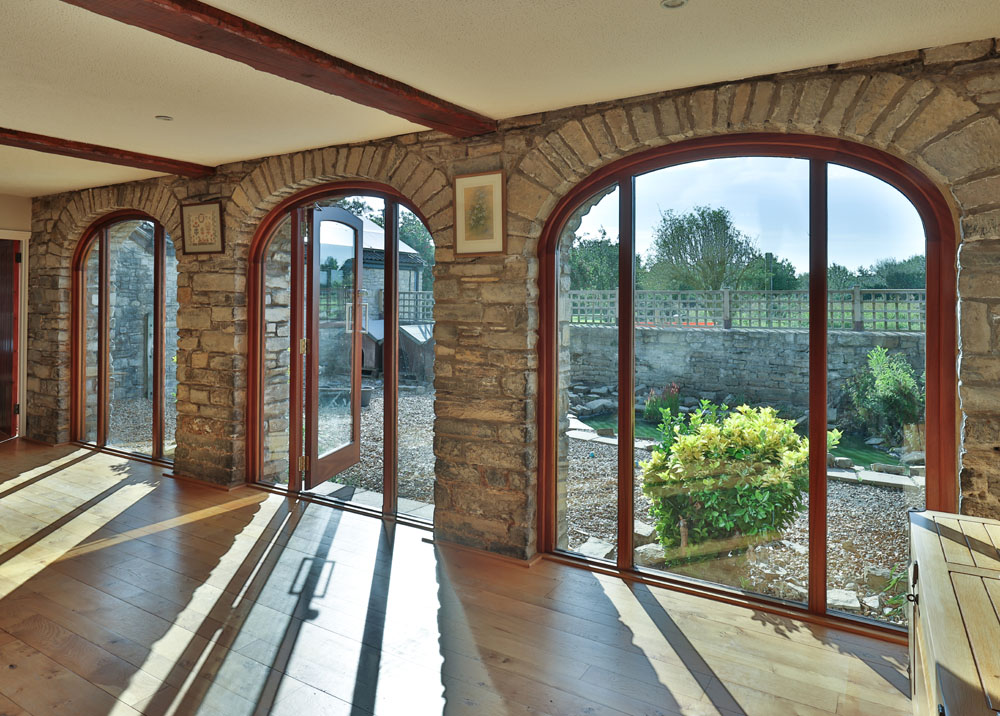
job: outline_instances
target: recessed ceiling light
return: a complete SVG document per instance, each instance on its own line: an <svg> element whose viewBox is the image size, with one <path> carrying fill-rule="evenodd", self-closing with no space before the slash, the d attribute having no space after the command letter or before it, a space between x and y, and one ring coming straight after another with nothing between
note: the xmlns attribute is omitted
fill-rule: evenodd
<svg viewBox="0 0 1000 716"><path fill-rule="evenodd" d="M681 7L685 5L688 0L660 0L661 7L668 9L672 9Z"/></svg>
<svg viewBox="0 0 1000 716"><path fill-rule="evenodd" d="M155 119L163 121L173 121L174 117L167 115L157 115L156 114ZM665 3L668 0L664 0Z"/></svg>

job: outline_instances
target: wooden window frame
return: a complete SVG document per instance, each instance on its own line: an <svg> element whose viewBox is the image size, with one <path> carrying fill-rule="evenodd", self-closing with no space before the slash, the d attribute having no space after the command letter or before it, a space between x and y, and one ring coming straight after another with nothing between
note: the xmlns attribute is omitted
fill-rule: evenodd
<svg viewBox="0 0 1000 716"><path fill-rule="evenodd" d="M71 321L71 407L70 440L113 454L171 465L174 461L164 456L165 322L165 286L166 234L163 226L149 214L136 210L120 210L105 215L89 226L78 243L72 259ZM153 346L152 455L121 450L107 445L107 415L110 408L109 384L110 354L109 338L110 322L110 274L108 229L114 225L127 221L147 221L154 226L153 249ZM86 288L86 260L90 251L99 248L98 386L96 442L84 441L86 422Z"/></svg>
<svg viewBox="0 0 1000 716"><path fill-rule="evenodd" d="M252 239L248 272L249 367L248 384L247 459L246 483L274 487L260 480L263 468L263 404L264 326L265 267L267 252L274 232L286 216L291 216L294 224L299 209L318 200L360 196L382 199L385 203L385 305L397 307L387 314L383 347L383 503L381 511L328 497L322 498L357 511L425 525L425 521L398 515L398 376L399 354L398 284L399 262L397 237L399 213L398 207L403 206L417 216L426 227L428 222L422 212L402 194L392 187L378 182L349 181L320 184L295 194L275 206L260 223ZM303 439L296 435L290 419L290 470L288 492L301 492L302 485L291 459L293 446ZM302 393L302 375L294 370L291 377L290 410L294 411ZM292 232L292 270L301 265L302 252ZM301 314L302 308L295 306L291 320L302 323L309 318Z"/></svg>
<svg viewBox="0 0 1000 716"><path fill-rule="evenodd" d="M838 139L799 135L751 133L689 140L631 155L601 168L575 186L557 204L545 224L540 238L539 445L538 514L538 551L557 554L558 362L558 273L560 269L559 243L562 230L581 202L614 183L619 186L619 285L634 284L634 177L651 171L702 160L741 157L779 157L809 160L810 250L810 275L816 277L810 288L810 314L820 318L810 323L810 441L825 443L827 426L826 401L827 328L825 295L827 252L827 165L837 164L872 175L899 190L916 208L925 229L927 274L926 364L927 368L926 423L926 509L955 512L958 504L957 355L957 292L956 277L957 233L955 213L940 189L920 171L895 156L867 146ZM619 306L619 426L618 489L618 546L615 572L633 578L650 578L663 585L727 601L751 605L774 605L778 600L719 585L703 585L682 577L635 567L632 545L633 514L634 340L631 291L622 291ZM806 606L787 603L789 611L836 622L857 621L854 617L828 613L826 602L826 455L814 450L810 457L810 527L809 592ZM606 571L608 564L559 552L559 556ZM874 629L898 634L898 629L862 620Z"/></svg>

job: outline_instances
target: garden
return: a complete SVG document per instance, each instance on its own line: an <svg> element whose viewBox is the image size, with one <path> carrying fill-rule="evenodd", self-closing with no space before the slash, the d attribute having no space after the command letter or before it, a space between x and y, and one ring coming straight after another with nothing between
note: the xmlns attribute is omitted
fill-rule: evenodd
<svg viewBox="0 0 1000 716"><path fill-rule="evenodd" d="M725 398L687 396L675 382L655 390L643 385L636 402L635 557L638 564L793 601L805 601L808 585L808 418L795 409L745 401L728 394ZM876 346L846 381L841 405L828 433L828 600L830 608L904 624L903 576L907 559L906 510L923 507L921 423L923 412L923 380L902 355ZM616 528L616 420L612 412L571 421L568 445L567 517L570 549L599 557L613 557ZM616 406L616 395L601 388L594 398Z"/></svg>

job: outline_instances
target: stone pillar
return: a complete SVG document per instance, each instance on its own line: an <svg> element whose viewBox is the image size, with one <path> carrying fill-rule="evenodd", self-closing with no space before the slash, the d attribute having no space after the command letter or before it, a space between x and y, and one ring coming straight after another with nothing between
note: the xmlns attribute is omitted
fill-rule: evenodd
<svg viewBox="0 0 1000 716"><path fill-rule="evenodd" d="M435 443L436 467L435 500L435 534L439 538L519 558L528 558L535 552L537 451L536 436L537 356L536 352L537 306L536 265L524 256L525 238L508 236L508 254L470 259L455 258L452 248L438 248L435 275ZM451 230L434 233L436 246L452 247Z"/></svg>
<svg viewBox="0 0 1000 716"><path fill-rule="evenodd" d="M175 471L179 474L227 486L239 484L245 480L246 363L247 359L246 270L244 263L223 255L195 256L180 256L178 268L177 417Z"/></svg>

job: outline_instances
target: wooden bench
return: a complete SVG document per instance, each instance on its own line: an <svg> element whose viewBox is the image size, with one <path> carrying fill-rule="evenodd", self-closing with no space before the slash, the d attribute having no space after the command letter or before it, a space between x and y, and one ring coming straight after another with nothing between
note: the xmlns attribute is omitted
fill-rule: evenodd
<svg viewBox="0 0 1000 716"><path fill-rule="evenodd" d="M910 591L909 600L911 697L915 716L997 716L1000 712L1000 547L1000 521L932 511L912 511L910 515Z"/></svg>

